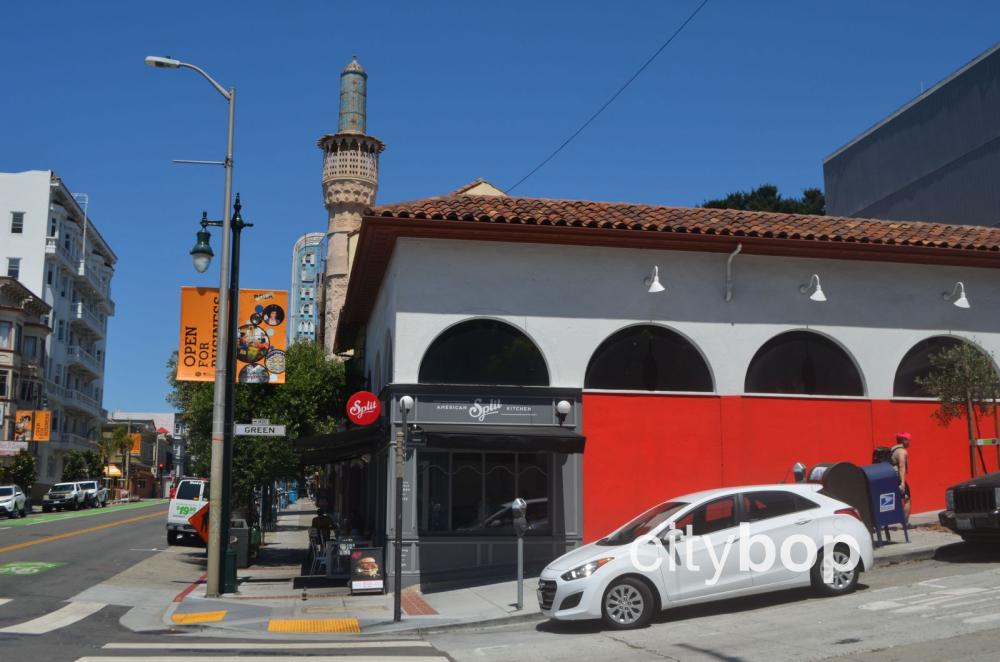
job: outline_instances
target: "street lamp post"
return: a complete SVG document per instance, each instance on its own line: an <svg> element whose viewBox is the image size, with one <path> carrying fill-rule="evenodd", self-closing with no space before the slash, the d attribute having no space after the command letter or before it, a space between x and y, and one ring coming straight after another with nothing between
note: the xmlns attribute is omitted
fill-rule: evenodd
<svg viewBox="0 0 1000 662"><path fill-rule="evenodd" d="M407 416L413 410L414 400L410 395L404 395L399 400L402 428L396 435L395 490L394 563L394 622L401 622L402 560L403 497L405 461L408 431Z"/></svg>
<svg viewBox="0 0 1000 662"><path fill-rule="evenodd" d="M228 102L227 150L224 163L225 175L220 276L219 288L215 375L213 397L212 447L210 475L209 532L206 594L211 597L220 596L225 568L225 555L223 550L227 542L228 521L222 517L229 485L225 483L226 458L231 455L232 433L232 420L226 418L227 387L232 378L227 372L229 365L227 352L230 348L230 293L227 284L227 268L230 264L230 239L234 128L235 88L225 89L200 67L167 57L149 56L144 59L147 65L158 68L185 68L194 70L205 78ZM207 269L207 261L201 270ZM196 259L196 269L200 265Z"/></svg>

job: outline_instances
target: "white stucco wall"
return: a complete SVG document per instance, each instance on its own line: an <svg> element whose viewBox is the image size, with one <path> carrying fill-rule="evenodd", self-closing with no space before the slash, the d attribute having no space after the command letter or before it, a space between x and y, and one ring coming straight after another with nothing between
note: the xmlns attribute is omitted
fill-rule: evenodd
<svg viewBox="0 0 1000 662"><path fill-rule="evenodd" d="M477 316L504 320L523 330L538 346L547 362L551 386L582 388L590 355L607 336L626 326L643 323L663 324L689 338L706 357L718 394L742 394L746 370L755 352L771 337L787 330L809 329L829 336L845 348L859 366L868 398L890 398L896 369L904 354L917 342L933 335L955 335L971 339L996 356L1000 351L1000 272L991 269L738 255L734 261L734 294L732 302L724 302L726 254L403 238L399 240L368 326L368 364L383 347L385 333L392 329L394 365L392 382L416 383L421 359L429 344L448 326ZM816 303L798 291L814 272L820 276L828 302ZM964 281L971 309L959 309L941 298L958 280ZM650 295L642 283L657 264L666 292Z"/></svg>

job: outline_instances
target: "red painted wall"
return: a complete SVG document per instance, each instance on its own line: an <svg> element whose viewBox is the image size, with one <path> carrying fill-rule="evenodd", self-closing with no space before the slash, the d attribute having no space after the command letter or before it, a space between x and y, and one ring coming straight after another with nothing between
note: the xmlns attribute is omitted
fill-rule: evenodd
<svg viewBox="0 0 1000 662"><path fill-rule="evenodd" d="M799 460L810 466L820 462L848 461L867 465L876 446L893 444L896 431L909 431L913 436L911 447L913 513L943 508L945 487L970 476L965 420L958 420L943 428L933 417L935 403L776 397L710 396L706 397L634 394L588 394L584 395L583 431L587 438L584 456L584 540L598 539L649 506L686 492L730 485L780 482L790 475L790 466ZM989 472L997 470L997 449L983 450ZM979 436L995 436L991 419L979 421Z"/></svg>

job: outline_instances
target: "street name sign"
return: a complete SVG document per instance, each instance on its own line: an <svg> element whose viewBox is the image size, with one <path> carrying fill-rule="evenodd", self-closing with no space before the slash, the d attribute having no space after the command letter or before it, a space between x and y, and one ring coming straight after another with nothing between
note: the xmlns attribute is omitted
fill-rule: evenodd
<svg viewBox="0 0 1000 662"><path fill-rule="evenodd" d="M282 437L286 436L286 426L271 424L267 422L260 423L256 422L249 424L234 424L234 435L239 436L259 436Z"/></svg>

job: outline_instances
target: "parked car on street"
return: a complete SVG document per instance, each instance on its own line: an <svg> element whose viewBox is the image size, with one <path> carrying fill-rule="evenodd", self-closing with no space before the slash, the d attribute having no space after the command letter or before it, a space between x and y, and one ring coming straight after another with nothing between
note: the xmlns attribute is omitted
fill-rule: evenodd
<svg viewBox="0 0 1000 662"><path fill-rule="evenodd" d="M854 591L861 571L874 567L871 535L854 508L822 494L820 484L782 484L724 488L684 495L655 506L602 539L573 550L550 563L541 573L537 593L543 615L556 620L602 619L610 628L623 629L643 626L661 609L802 586L812 586L823 595L838 595ZM852 564L851 545L842 538L830 546L833 571L823 572L824 535L852 538L857 547ZM766 540L776 552L769 564ZM749 545L739 538L745 531Z"/></svg>
<svg viewBox="0 0 1000 662"><path fill-rule="evenodd" d="M962 537L963 541L977 543L1000 543L1000 497L1000 471L975 478L949 487L946 491L946 509L939 513L940 523Z"/></svg>
<svg viewBox="0 0 1000 662"><path fill-rule="evenodd" d="M50 512L53 510L61 510L66 509L77 510L85 506L85 492L77 482L66 482L53 485L43 497L42 508L44 512Z"/></svg>
<svg viewBox="0 0 1000 662"><path fill-rule="evenodd" d="M28 513L28 509L26 496L19 486L10 484L12 485L0 485L0 515L5 515L9 518L26 517Z"/></svg>
<svg viewBox="0 0 1000 662"><path fill-rule="evenodd" d="M84 492L85 496L84 501L88 507L106 507L108 499L108 492L107 488L101 485L99 481L95 480L87 480L83 481L79 481L78 484Z"/></svg>
<svg viewBox="0 0 1000 662"><path fill-rule="evenodd" d="M200 540L195 530L188 521L190 517L207 504L209 500L209 481L201 479L191 479L185 478L179 482L174 498L170 500L166 524L167 538L168 545L177 544L182 538L189 537Z"/></svg>

